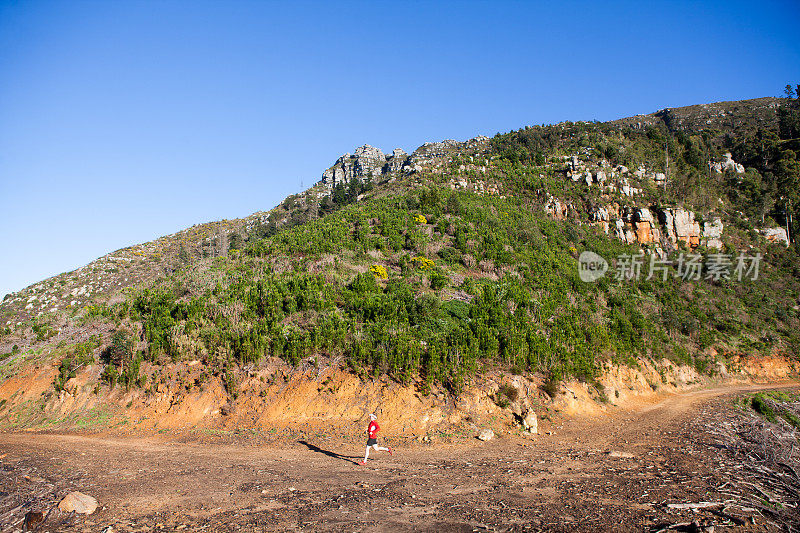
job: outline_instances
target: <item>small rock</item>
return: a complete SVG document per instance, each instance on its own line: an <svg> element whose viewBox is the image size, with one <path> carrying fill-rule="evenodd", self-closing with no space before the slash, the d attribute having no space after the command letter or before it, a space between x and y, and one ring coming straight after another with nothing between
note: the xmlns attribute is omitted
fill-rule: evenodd
<svg viewBox="0 0 800 533"><path fill-rule="evenodd" d="M73 512L90 515L97 509L98 503L96 499L80 492L75 491L68 494L58 505L60 510L68 513Z"/></svg>
<svg viewBox="0 0 800 533"><path fill-rule="evenodd" d="M232 408L230 404L224 404L220 409L220 414L223 416L227 416L232 412Z"/></svg>
<svg viewBox="0 0 800 533"><path fill-rule="evenodd" d="M36 529L43 522L44 518L43 512L39 511L30 511L24 516L23 529L25 531L30 531Z"/></svg>
<svg viewBox="0 0 800 533"><path fill-rule="evenodd" d="M480 431L480 432L477 436L478 439L483 441L487 441L491 440L495 436L494 432L490 429L484 429Z"/></svg>
<svg viewBox="0 0 800 533"><path fill-rule="evenodd" d="M620 451L611 451L607 454L612 458L634 458L634 455L632 453Z"/></svg>

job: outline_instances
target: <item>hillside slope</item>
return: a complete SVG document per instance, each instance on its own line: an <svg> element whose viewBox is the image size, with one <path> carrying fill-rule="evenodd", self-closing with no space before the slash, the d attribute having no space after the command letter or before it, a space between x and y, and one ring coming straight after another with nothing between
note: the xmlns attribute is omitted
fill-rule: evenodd
<svg viewBox="0 0 800 533"><path fill-rule="evenodd" d="M87 424L84 413L94 413L91 423L135 423L177 413L171 424L235 427L247 419L264 427L321 418L351 422L394 395L396 412L438 408L437 420L459 422L467 415L452 416L460 401L500 410L512 421L558 393L565 378L581 379L597 401L615 401L627 385L612 386L611 372L626 365L653 389L674 383L678 375L714 374L745 366L749 358L785 357L784 374L791 372L800 351L800 264L793 240L800 198L800 168L795 151L800 128L798 102L784 99L759 99L674 109L607 123L560 123L462 142L427 143L409 155L399 149L388 155L366 145L339 158L315 186L269 211L243 219L202 225L156 241L114 252L72 273L63 274L8 296L0 306L0 423L11 426ZM592 283L584 280L587 252L608 263L606 274ZM310 405L299 421L287 413L304 402ZM360 397L359 384L371 384Z"/></svg>

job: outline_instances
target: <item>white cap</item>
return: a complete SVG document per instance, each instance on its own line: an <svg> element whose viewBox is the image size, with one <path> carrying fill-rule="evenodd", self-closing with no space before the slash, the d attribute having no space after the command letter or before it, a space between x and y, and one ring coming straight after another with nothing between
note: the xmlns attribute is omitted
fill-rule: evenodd
<svg viewBox="0 0 800 533"><path fill-rule="evenodd" d="M377 418L378 417L374 414L370 414L369 416L371 420L376 420Z"/></svg>

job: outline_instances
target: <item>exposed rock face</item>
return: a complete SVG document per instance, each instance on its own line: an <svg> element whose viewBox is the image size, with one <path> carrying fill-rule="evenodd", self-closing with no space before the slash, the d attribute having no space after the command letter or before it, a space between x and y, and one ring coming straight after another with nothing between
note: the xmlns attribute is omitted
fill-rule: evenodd
<svg viewBox="0 0 800 533"><path fill-rule="evenodd" d="M716 218L711 222L704 222L703 229L702 242L706 247L711 248L722 249L723 245L721 239L723 231L723 225L721 219Z"/></svg>
<svg viewBox="0 0 800 533"><path fill-rule="evenodd" d="M666 249L677 247L681 241L692 249L702 244L710 248L721 249L723 245L722 240L723 224L719 217L704 223L702 230L693 212L680 208L661 209L657 208L639 208L621 207L615 203L604 206L597 206L591 209L590 218L594 224L600 226L606 234L612 231L621 240L627 243L652 244L659 250L663 244ZM551 197L545 207L546 211L556 218L563 218L567 211L558 199Z"/></svg>
<svg viewBox="0 0 800 533"><path fill-rule="evenodd" d="M609 231L609 225L610 217L609 210L602 206L596 208L592 214L592 218L603 230L607 235Z"/></svg>
<svg viewBox="0 0 800 533"><path fill-rule="evenodd" d="M775 243L780 243L785 245L788 247L790 243L786 229L782 227L775 227L773 228L764 228L761 232L768 241Z"/></svg>
<svg viewBox="0 0 800 533"><path fill-rule="evenodd" d="M379 149L366 144L361 147L357 148L354 155L347 153L341 156L332 167L324 172L322 176L322 182L332 187L341 182L347 182L354 178L366 179L381 176L387 164L387 156ZM392 163L401 167L404 161ZM395 150L392 157L399 152L406 153L401 150Z"/></svg>
<svg viewBox="0 0 800 533"><path fill-rule="evenodd" d="M393 150L392 155L387 157L388 165L388 172L400 172L403 166L408 158L408 154L403 150L399 148Z"/></svg>
<svg viewBox="0 0 800 533"><path fill-rule="evenodd" d="M635 227L636 239L638 242L643 244L655 242L659 242L661 235L658 226L654 217L650 210L646 208L636 210L635 215Z"/></svg>
<svg viewBox="0 0 800 533"><path fill-rule="evenodd" d="M613 450L615 451L612 451L608 452L609 457L614 458L634 458L633 454L629 452L619 451Z"/></svg>
<svg viewBox="0 0 800 533"><path fill-rule="evenodd" d="M479 136L464 142L449 140L425 143L410 155L398 147L390 154L385 154L379 149L366 144L356 149L353 155L346 153L339 158L332 167L323 172L320 183L332 187L341 182L347 182L355 178L364 180L378 177L385 174L422 172L426 167L434 172L440 173L455 154L467 150L479 153L488 146L490 138ZM485 173L489 161L484 157L482 166L470 165ZM472 163L475 156L470 156Z"/></svg>
<svg viewBox="0 0 800 533"><path fill-rule="evenodd" d="M621 219L617 219L614 226L615 234L619 239L626 242L630 242L626 234L624 221Z"/></svg>
<svg viewBox="0 0 800 533"><path fill-rule="evenodd" d="M355 154L354 171L356 176L361 177L376 177L380 175L386 162L386 157L380 149L365 144L363 146L356 149Z"/></svg>
<svg viewBox="0 0 800 533"><path fill-rule="evenodd" d="M569 213L570 205L563 203L558 199L550 196L547 202L544 207L545 211L552 216L557 219L563 219L567 217Z"/></svg>
<svg viewBox="0 0 800 533"><path fill-rule="evenodd" d="M664 223L667 229L667 233L669 238L672 243L676 244L680 241L684 242L691 248L697 247L700 243L701 233L699 223L695 221L693 212L680 208L664 210Z"/></svg>
<svg viewBox="0 0 800 533"><path fill-rule="evenodd" d="M710 163L710 168L717 173L721 173L727 170L732 170L740 174L745 172L744 165L737 163L732 159L732 155L729 151L724 154L724 161L722 162Z"/></svg>

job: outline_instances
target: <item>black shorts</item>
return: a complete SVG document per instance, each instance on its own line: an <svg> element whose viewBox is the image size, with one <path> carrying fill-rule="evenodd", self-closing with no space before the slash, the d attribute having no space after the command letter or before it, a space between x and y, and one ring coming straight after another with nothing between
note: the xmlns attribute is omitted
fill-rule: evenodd
<svg viewBox="0 0 800 533"><path fill-rule="evenodd" d="M372 446L377 444L377 439L373 438L368 438L367 442L367 446Z"/></svg>

